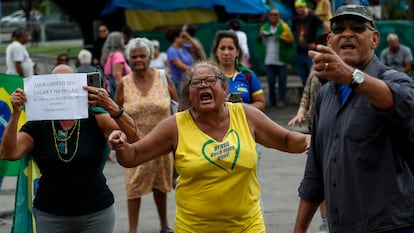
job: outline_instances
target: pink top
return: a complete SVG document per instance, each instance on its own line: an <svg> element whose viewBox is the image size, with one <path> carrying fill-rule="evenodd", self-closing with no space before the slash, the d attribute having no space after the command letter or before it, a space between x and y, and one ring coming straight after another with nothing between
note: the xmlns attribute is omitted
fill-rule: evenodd
<svg viewBox="0 0 414 233"><path fill-rule="evenodd" d="M122 52L118 51L117 51L113 53L112 53L107 57L106 62L104 66L104 72L105 76L107 76L111 75L111 70L113 65L116 64L120 63L124 64L124 71L123 75L125 75L131 73L131 69L127 63L125 58Z"/></svg>

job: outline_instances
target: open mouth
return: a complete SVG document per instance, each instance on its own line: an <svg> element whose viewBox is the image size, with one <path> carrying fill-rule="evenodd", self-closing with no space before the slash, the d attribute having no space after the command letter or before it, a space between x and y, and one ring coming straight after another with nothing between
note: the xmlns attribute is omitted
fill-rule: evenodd
<svg viewBox="0 0 414 233"><path fill-rule="evenodd" d="M343 50L351 50L355 49L355 46L351 43L345 43L339 47Z"/></svg>
<svg viewBox="0 0 414 233"><path fill-rule="evenodd" d="M210 102L213 98L212 94L207 92L203 92L205 93L201 93L200 96L200 101L201 103Z"/></svg>

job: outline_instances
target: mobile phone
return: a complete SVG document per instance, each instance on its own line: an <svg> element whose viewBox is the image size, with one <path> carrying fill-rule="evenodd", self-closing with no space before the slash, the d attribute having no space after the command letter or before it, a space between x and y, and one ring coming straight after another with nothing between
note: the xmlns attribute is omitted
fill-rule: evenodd
<svg viewBox="0 0 414 233"><path fill-rule="evenodd" d="M101 85L101 80L100 73L98 72L92 72L87 74L87 85L90 86L99 88L103 87Z"/></svg>
<svg viewBox="0 0 414 233"><path fill-rule="evenodd" d="M231 102L236 103L241 102L241 100L242 94L238 92L234 92L236 93L230 93L229 100Z"/></svg>

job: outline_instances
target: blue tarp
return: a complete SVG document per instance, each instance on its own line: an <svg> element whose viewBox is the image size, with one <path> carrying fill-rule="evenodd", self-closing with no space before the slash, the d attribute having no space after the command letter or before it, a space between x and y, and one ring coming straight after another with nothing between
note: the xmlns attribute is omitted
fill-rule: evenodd
<svg viewBox="0 0 414 233"><path fill-rule="evenodd" d="M199 8L211 9L215 6L223 6L227 13L240 14L261 14L266 12L264 4L262 0L184 0L154 0L150 1L146 0L109 0L106 6L102 12L103 15L107 14L112 12L118 8L130 9L153 10L168 11L172 11L180 9Z"/></svg>

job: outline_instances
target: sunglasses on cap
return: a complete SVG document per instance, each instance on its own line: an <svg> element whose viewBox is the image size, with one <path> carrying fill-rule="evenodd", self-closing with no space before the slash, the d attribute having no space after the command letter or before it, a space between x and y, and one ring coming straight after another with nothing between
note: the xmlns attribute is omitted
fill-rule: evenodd
<svg viewBox="0 0 414 233"><path fill-rule="evenodd" d="M339 34L345 31L347 27L354 32L359 33L360 33L364 32L367 28L372 31L375 31L375 29L365 23L353 23L347 26L343 23L333 23L331 26L331 30L333 34Z"/></svg>

